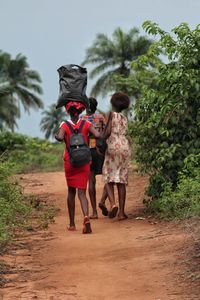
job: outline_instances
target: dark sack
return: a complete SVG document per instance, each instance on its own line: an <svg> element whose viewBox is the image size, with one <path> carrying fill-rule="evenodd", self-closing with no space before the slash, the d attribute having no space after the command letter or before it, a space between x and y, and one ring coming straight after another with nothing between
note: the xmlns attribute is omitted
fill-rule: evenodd
<svg viewBox="0 0 200 300"><path fill-rule="evenodd" d="M107 133L107 129L111 119L112 115L111 111L108 118L108 119L103 132L102 136L96 140L96 147L98 151L98 153L102 155L103 156L105 156L105 154L107 147L107 143L106 141L108 137Z"/></svg>
<svg viewBox="0 0 200 300"><path fill-rule="evenodd" d="M98 151L98 153L104 156L105 156L105 154L107 147L106 139L103 137L101 137L97 139L96 142L96 147Z"/></svg>
<svg viewBox="0 0 200 300"><path fill-rule="evenodd" d="M80 167L90 162L91 158L91 154L90 150L88 146L85 142L83 134L81 132L85 122L85 120L82 120L80 127L78 129L74 129L70 123L66 121L66 123L72 133L69 140L68 154L69 152L70 162L71 164L76 167Z"/></svg>
<svg viewBox="0 0 200 300"><path fill-rule="evenodd" d="M70 65L66 65L62 66L57 70L59 74L59 79L60 91L59 96L56 107L57 108L61 107L65 105L70 101L75 101L82 102L87 108L88 106L88 99L86 95L87 79L87 69L74 64L68 64Z"/></svg>

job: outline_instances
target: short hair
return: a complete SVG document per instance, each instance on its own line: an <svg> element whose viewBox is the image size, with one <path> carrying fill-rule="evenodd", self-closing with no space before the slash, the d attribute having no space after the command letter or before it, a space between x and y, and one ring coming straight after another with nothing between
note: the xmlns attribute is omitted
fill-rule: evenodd
<svg viewBox="0 0 200 300"><path fill-rule="evenodd" d="M96 111L98 103L96 99L92 97L89 97L89 108L92 114L93 113Z"/></svg>
<svg viewBox="0 0 200 300"><path fill-rule="evenodd" d="M117 92L113 94L110 101L113 106L113 107L118 108L116 109L120 112L123 110L128 108L130 104L130 100L129 96L125 93L121 92Z"/></svg>

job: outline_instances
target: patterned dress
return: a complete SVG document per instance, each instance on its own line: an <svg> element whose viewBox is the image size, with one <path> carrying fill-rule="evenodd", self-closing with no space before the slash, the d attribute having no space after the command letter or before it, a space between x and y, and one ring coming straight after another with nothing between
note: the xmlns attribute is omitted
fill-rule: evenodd
<svg viewBox="0 0 200 300"><path fill-rule="evenodd" d="M104 163L103 168L103 181L106 183L110 182L128 184L128 167L130 156L130 150L128 141L126 137L128 126L126 117L122 113L112 112L112 126L111 133L107 141L108 146L106 151Z"/></svg>

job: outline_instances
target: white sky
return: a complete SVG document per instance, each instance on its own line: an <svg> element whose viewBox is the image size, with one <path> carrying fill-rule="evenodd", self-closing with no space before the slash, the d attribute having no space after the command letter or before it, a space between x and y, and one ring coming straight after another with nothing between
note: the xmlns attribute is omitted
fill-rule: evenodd
<svg viewBox="0 0 200 300"><path fill-rule="evenodd" d="M26 56L31 69L38 71L41 76L43 89L44 93L42 97L46 108L57 101L59 88L58 79L57 68L63 65L71 63L80 64L84 58L86 48L90 46L94 40L97 33L103 33L111 36L112 32L119 26L126 31L135 26L141 30L141 34L145 34L141 27L144 20L151 20L158 23L160 27L167 31L178 25L182 22L187 22L193 28L200 23L200 0L107 0L18 0L0 0L0 49L11 54L14 58L15 54L21 53ZM22 116L18 123L20 132L29 135L42 137L45 135L40 132L39 124L41 119L41 112L34 112L32 109L30 115L25 114L22 110ZM99 106L104 109L107 104L109 99L99 99ZM89 96L92 83L88 81L87 95Z"/></svg>

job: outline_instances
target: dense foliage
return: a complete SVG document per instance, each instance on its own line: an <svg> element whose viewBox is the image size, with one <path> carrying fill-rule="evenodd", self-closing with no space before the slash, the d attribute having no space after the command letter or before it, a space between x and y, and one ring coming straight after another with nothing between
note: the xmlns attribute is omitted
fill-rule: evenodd
<svg viewBox="0 0 200 300"><path fill-rule="evenodd" d="M171 181L164 186L164 191L161 193L159 198L155 201L147 201L146 203L149 208L151 212L158 213L161 217L168 218L180 218L178 219L193 217L191 216L196 216L200 217L200 167L199 169L200 161L200 155L195 156L191 155L184 160L184 165L183 170L179 172L178 177L178 182L175 190Z"/></svg>
<svg viewBox="0 0 200 300"><path fill-rule="evenodd" d="M136 158L142 170L150 175L149 184L146 192L149 197L150 201L147 202L153 210L158 212L165 216L182 216L199 215L199 208L200 196L199 189L200 183L199 178L200 170L199 172L200 163L199 159L200 141L200 30L198 25L193 31L184 23L173 29L171 34L166 32L159 28L157 24L147 21L142 25L149 34L160 35L158 41L151 45L147 54L139 57L132 65L133 70L138 71L127 78L117 78L118 85L131 94L137 92L138 96L133 113L135 117L129 128L130 134L134 139L136 146ZM165 54L167 62L165 63L158 59L162 55ZM187 171L189 166L190 172Z"/></svg>

